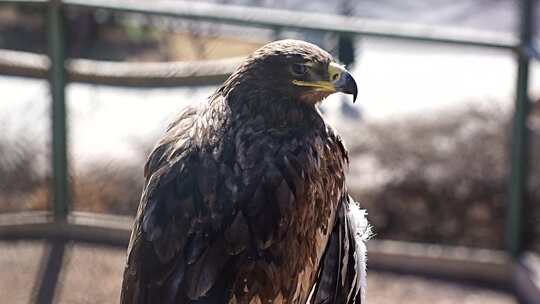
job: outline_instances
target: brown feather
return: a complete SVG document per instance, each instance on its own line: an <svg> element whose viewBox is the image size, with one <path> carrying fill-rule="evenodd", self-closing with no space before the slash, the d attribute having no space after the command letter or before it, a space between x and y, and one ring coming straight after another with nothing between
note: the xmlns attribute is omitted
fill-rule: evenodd
<svg viewBox="0 0 540 304"><path fill-rule="evenodd" d="M342 209L346 196L344 171L348 161L346 151L340 139L324 121L314 104L328 94L313 94L315 99L303 100L308 91L291 84L290 63L312 61L322 72L332 59L329 54L315 46L304 42L286 40L268 45L255 52L206 102L186 108L170 126L151 154L145 166L146 181L130 242L122 289L121 304L143 303L306 303L311 292L315 303L338 303L354 286L350 258L354 253L353 238L348 234Z"/></svg>

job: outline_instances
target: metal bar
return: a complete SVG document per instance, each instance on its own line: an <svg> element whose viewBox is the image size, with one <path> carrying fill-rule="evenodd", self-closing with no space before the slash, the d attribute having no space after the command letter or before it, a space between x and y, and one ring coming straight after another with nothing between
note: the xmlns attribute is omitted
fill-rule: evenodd
<svg viewBox="0 0 540 304"><path fill-rule="evenodd" d="M45 5L47 2L47 0L0 0L0 5L6 4L25 5Z"/></svg>
<svg viewBox="0 0 540 304"><path fill-rule="evenodd" d="M368 244L369 260L369 269L425 276L481 284L502 289L511 290L512 268L511 260L504 251L453 246L415 243L385 240L370 240Z"/></svg>
<svg viewBox="0 0 540 304"><path fill-rule="evenodd" d="M127 246L133 221L133 218L109 215L87 214L76 212L72 212L68 217L66 221L51 221L49 214L39 213L30 213L17 217L13 215L11 216L0 217L0 240L6 240L37 239L49 239L66 241L85 242L114 245L115 246Z"/></svg>
<svg viewBox="0 0 540 304"><path fill-rule="evenodd" d="M138 87L170 87L218 85L224 82L239 64L244 61L244 57L236 57L234 58L199 61L171 62L115 62L81 59L71 59L66 63L67 81L74 82L115 86ZM49 61L47 56L33 53L0 49L0 74L23 77L40 78L49 78Z"/></svg>
<svg viewBox="0 0 540 304"><path fill-rule="evenodd" d="M468 46L502 49L514 49L517 44L517 40L510 36L484 32L474 34L463 34L463 30L459 31L441 28L437 29L432 26L410 25L367 20L357 17L350 17L327 14L308 13L293 11L230 5L225 5L195 2L173 1L129 1L107 0L64 0L65 5L90 9L103 9L127 13L138 13L148 15L156 15L196 20L266 28L281 28L330 32L343 35L359 35L372 37L387 38Z"/></svg>
<svg viewBox="0 0 540 304"><path fill-rule="evenodd" d="M52 116L52 167L53 171L52 182L53 204L54 215L56 220L63 220L67 217L69 200L68 177L67 141L66 118L65 89L66 82L65 59L65 47L62 4L60 0L50 0L48 7L48 40L50 61L49 78L52 102L51 112Z"/></svg>
<svg viewBox="0 0 540 304"><path fill-rule="evenodd" d="M83 242L101 244L106 244L116 246L127 247L131 230L129 225L126 229L122 228L115 228L82 224L59 222L37 223L20 225L0 226L0 239L5 240L40 239L54 239L66 241Z"/></svg>
<svg viewBox="0 0 540 304"><path fill-rule="evenodd" d="M70 60L67 66L68 74L68 80L75 82L96 83L115 86L145 87L173 87L186 86L217 85L222 84L244 59L243 57L235 58L202 61L180 62L157 62L153 63L149 62L130 63L126 62L108 62L79 59Z"/></svg>
<svg viewBox="0 0 540 304"><path fill-rule="evenodd" d="M40 266L41 268L36 279L34 289L36 293L34 296L33 303L38 304L45 304L54 303L54 300L64 260L66 245L64 241L55 240L49 245L48 252L44 255Z"/></svg>
<svg viewBox="0 0 540 304"><path fill-rule="evenodd" d="M34 53L1 49L0 50L0 74L3 75L25 77L31 78L48 79L49 77L49 60L48 56Z"/></svg>
<svg viewBox="0 0 540 304"><path fill-rule="evenodd" d="M531 45L532 40L533 18L534 8L533 4L534 0L521 0L521 7L520 48L517 54L517 71L516 94L512 133L510 156L511 165L509 198L506 233L506 238L508 251L513 257L517 258L523 250L523 213L527 192L528 163L529 131L527 125L527 121L530 105L528 93L529 69L530 61L528 49Z"/></svg>

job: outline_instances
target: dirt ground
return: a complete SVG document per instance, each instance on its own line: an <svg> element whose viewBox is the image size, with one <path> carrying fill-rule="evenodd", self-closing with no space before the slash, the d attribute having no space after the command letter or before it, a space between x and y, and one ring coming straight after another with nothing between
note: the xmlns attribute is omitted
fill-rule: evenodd
<svg viewBox="0 0 540 304"><path fill-rule="evenodd" d="M125 250L119 248L96 246L84 244L67 246L63 269L60 275L60 280L56 293L54 303L71 304L108 303L117 303L119 298L119 291L124 260ZM371 304L395 303L406 304L448 304L452 303L473 304L477 303L506 304L517 303L513 296L503 292L456 283L434 280L415 276L376 272L369 272L367 300ZM36 283L43 255L48 251L49 245L39 241L19 241L13 242L1 241L0 246L0 298L4 304L30 303L40 286Z"/></svg>

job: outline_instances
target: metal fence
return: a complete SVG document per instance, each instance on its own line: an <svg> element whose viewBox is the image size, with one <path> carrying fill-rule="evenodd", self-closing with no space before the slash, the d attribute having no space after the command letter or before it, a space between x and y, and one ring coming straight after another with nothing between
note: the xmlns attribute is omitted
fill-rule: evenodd
<svg viewBox="0 0 540 304"><path fill-rule="evenodd" d="M401 253L390 252L391 242L375 242L372 263L388 268L430 273L436 271L450 277L467 277L487 281L487 276L501 284L513 282L516 291L524 297L540 297L540 292L530 276L526 275L527 261L523 243L523 209L526 193L529 143L527 123L530 100L528 94L530 60L540 59L540 52L533 43L534 13L535 0L520 0L520 28L519 37L484 34L480 35L462 34L420 26L397 26L393 24L370 22L353 17L296 12L211 4L175 2L137 2L93 0L53 0L49 1L31 0L0 0L0 4L11 4L41 6L48 14L48 63L42 55L2 51L13 56L13 60L0 60L0 74L49 79L51 95L52 173L53 212L0 216L0 238L46 238L109 243L125 246L128 240L130 219L121 219L112 216L83 214L70 212L70 190L68 184L68 173L66 109L66 84L70 81L125 86L167 86L213 84L219 83L229 75L238 61L234 60L205 63L172 65L154 65L119 63L111 69L108 63L76 59L68 60L65 53L64 12L66 7L109 10L119 12L163 16L185 19L266 28L279 32L285 29L310 30L333 33L342 37L372 37L407 40L460 46L506 50L515 56L517 73L512 138L509 146L511 166L508 189L508 205L506 235L508 255L477 263L469 261L471 265L457 274L453 266L467 262L454 257L450 254L434 256L425 250L423 256L413 258L408 250L423 251L409 244ZM219 69L205 69L205 65L219 65ZM86 64L94 65L92 69L80 68Z"/></svg>

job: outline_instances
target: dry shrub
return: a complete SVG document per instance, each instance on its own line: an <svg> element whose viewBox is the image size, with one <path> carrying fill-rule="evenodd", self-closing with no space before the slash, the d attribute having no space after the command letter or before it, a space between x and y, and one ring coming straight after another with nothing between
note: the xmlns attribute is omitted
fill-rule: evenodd
<svg viewBox="0 0 540 304"><path fill-rule="evenodd" d="M352 157L368 157L376 164L372 169L383 173L384 178L375 185L351 185L354 194L368 210L370 218L380 238L437 243L445 243L494 248L502 248L504 244L505 201L507 188L507 138L509 133L508 114L499 109L467 109L430 113L428 117L415 118L367 125L365 132L368 136L353 144ZM369 171L362 174L369 177Z"/></svg>
<svg viewBox="0 0 540 304"><path fill-rule="evenodd" d="M500 249L504 247L509 160L508 153L511 128L509 113L502 109L468 108L430 113L428 117L412 117L404 120L370 124L365 127L365 137L352 143L352 158L368 160L374 164L369 167L371 171L361 172L357 182L351 185L352 191L368 210L370 219L376 228L376 232L380 238L436 243L443 243ZM540 127L531 124L532 145L529 196L525 212L525 237L528 247L540 251L540 181ZM377 173L380 178L377 183L361 183L362 179L369 181L370 175ZM540 119L540 111L536 105L531 120Z"/></svg>
<svg viewBox="0 0 540 304"><path fill-rule="evenodd" d="M42 157L46 154L32 139L27 136L12 137L4 135L0 140L0 212L4 212L34 210L43 210L47 207L49 198L48 191L49 178L47 176Z"/></svg>
<svg viewBox="0 0 540 304"><path fill-rule="evenodd" d="M125 162L107 163L103 162L90 165L79 173L74 175L73 180L73 198L75 210L103 213L109 213L134 216L139 202L143 181L143 163L131 163Z"/></svg>

